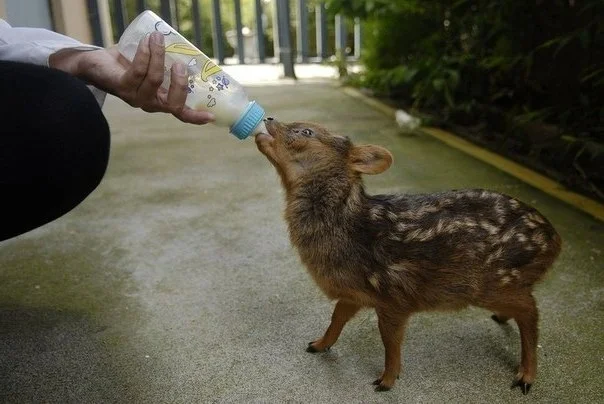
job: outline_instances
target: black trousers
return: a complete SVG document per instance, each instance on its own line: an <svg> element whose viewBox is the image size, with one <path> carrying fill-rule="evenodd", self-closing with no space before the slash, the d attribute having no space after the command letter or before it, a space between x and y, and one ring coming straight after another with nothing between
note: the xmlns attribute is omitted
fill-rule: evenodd
<svg viewBox="0 0 604 404"><path fill-rule="evenodd" d="M59 70L28 64L0 61L0 241L22 234L56 219L73 209L96 188L104 176L109 158L110 134L107 122L94 96L82 81Z"/></svg>

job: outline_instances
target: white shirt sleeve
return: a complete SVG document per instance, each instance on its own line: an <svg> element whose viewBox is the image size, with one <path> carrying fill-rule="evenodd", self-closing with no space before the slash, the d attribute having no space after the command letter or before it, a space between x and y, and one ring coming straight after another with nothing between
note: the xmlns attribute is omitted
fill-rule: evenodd
<svg viewBox="0 0 604 404"><path fill-rule="evenodd" d="M57 51L65 49L92 50L102 49L101 47L84 44L72 38L49 30L40 28L18 27L12 27L4 20L0 18L0 60L29 63L49 67L49 57ZM102 108L106 96L105 92L91 85L87 85Z"/></svg>

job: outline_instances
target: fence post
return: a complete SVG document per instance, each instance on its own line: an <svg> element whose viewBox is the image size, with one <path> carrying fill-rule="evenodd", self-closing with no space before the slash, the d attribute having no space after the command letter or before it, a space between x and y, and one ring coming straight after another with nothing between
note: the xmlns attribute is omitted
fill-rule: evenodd
<svg viewBox="0 0 604 404"><path fill-rule="evenodd" d="M146 10L147 7L146 0L137 0L136 3L136 7L137 11L139 14Z"/></svg>
<svg viewBox="0 0 604 404"><path fill-rule="evenodd" d="M177 0L170 0L173 12L173 20L175 25L174 26L178 32L179 30L180 32L180 18L179 5L179 1Z"/></svg>
<svg viewBox="0 0 604 404"><path fill-rule="evenodd" d="M178 30L178 28L174 21L174 13L172 7L172 0L161 0L160 6L160 13L163 20L169 25L177 30Z"/></svg>
<svg viewBox="0 0 604 404"><path fill-rule="evenodd" d="M199 5L199 0L192 0L192 13L194 33L195 44L201 51L203 48L202 32L201 23L201 17Z"/></svg>
<svg viewBox="0 0 604 404"><path fill-rule="evenodd" d="M101 24L100 15L97 0L87 0L88 14L88 19L90 23L93 42L92 43L97 46L103 46L103 40Z"/></svg>
<svg viewBox="0 0 604 404"><path fill-rule="evenodd" d="M347 44L346 37L347 33L346 30L345 19L342 15L338 14L335 17L335 42L336 40L335 47L337 54L339 50L342 53L342 57L345 57L346 53L346 42Z"/></svg>
<svg viewBox="0 0 604 404"><path fill-rule="evenodd" d="M359 18L357 17L354 21L354 54L355 58L359 59L361 57L362 37L362 28L361 23Z"/></svg>
<svg viewBox="0 0 604 404"><path fill-rule="evenodd" d="M235 17L236 27L236 32L237 50L239 62L241 64L245 64L245 53L243 35L242 31L243 27L242 25L241 8L241 0L234 0Z"/></svg>
<svg viewBox="0 0 604 404"><path fill-rule="evenodd" d="M320 3L315 6L316 22L316 37L317 55L322 61L327 57L327 26L325 5L324 3Z"/></svg>
<svg viewBox="0 0 604 404"><path fill-rule="evenodd" d="M258 48L259 63L264 63L265 61L264 27L263 22L263 12L261 0L255 0L256 27L257 48Z"/></svg>
<svg viewBox="0 0 604 404"><path fill-rule="evenodd" d="M308 11L306 5L306 0L298 0L297 27L297 46L298 60L304 63L308 62Z"/></svg>
<svg viewBox="0 0 604 404"><path fill-rule="evenodd" d="M290 31L290 19L289 0L277 0L277 14L279 37L279 50L280 60L284 68L284 76L290 78L296 78L294 69L294 65Z"/></svg>
<svg viewBox="0 0 604 404"><path fill-rule="evenodd" d="M224 45L222 39L222 34L223 30L222 25L220 5L220 0L213 0L212 6L213 16L213 42L214 56L217 60L219 64L224 64Z"/></svg>
<svg viewBox="0 0 604 404"><path fill-rule="evenodd" d="M114 10L115 8L114 20L117 31L117 36L119 39L125 30L126 24L126 19L127 17L125 4L123 0L114 0Z"/></svg>
<svg viewBox="0 0 604 404"><path fill-rule="evenodd" d="M271 7L273 26L273 42L274 56L277 60L279 57L279 47L280 49L279 40L279 26L278 19L279 21L278 12L278 6L277 1L280 0L271 1L273 6Z"/></svg>

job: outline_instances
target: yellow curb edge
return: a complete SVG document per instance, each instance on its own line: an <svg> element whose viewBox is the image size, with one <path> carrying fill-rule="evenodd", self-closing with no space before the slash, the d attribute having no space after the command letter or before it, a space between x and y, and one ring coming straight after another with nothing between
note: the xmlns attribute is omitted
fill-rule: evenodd
<svg viewBox="0 0 604 404"><path fill-rule="evenodd" d="M429 127L421 127L423 132L444 143L492 166L580 210L599 220L604 222L604 205L592 199L574 192L555 181L526 167L472 143L453 134L437 128ZM341 87L342 91L352 97L359 99L394 119L396 110L382 102L367 96L358 90L350 87Z"/></svg>

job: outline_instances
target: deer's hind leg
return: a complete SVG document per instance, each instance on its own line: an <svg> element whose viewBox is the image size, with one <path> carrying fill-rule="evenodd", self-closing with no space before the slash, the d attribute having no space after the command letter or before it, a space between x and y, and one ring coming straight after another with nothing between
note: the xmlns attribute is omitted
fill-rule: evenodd
<svg viewBox="0 0 604 404"><path fill-rule="evenodd" d="M391 389L394 385L401 372L401 346L403 342L406 325L409 317L411 313L405 312L389 311L381 309L376 309L378 317L378 324L381 337L385 350L385 364L382 376L373 382L376 391L386 391Z"/></svg>
<svg viewBox="0 0 604 404"><path fill-rule="evenodd" d="M529 291L529 293L508 297L505 302L498 302L490 305L487 308L495 312L498 319L509 318L513 318L518 325L521 341L521 362L515 379L511 388L520 387L523 394L528 394L532 385L535 381L537 368L537 353L536 351L538 339L538 322L539 316L535 300Z"/></svg>

